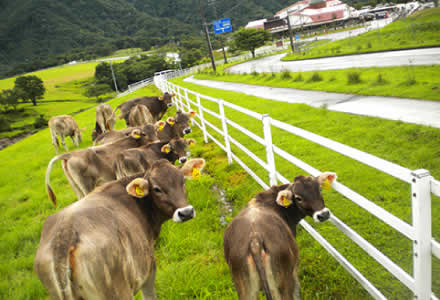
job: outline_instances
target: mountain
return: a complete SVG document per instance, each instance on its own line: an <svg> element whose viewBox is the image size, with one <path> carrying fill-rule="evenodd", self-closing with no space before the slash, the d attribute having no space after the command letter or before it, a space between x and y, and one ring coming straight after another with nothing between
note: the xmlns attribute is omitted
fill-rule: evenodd
<svg viewBox="0 0 440 300"><path fill-rule="evenodd" d="M152 46L165 44L170 41L177 41L185 35L200 35L201 23L198 6L198 0L93 0L18 0L14 1L0 0L0 70L0 74L4 74L14 68L19 71L18 65L24 65L34 63L36 68L40 62L49 60L54 64L70 59L74 53L88 53L92 55L106 55L109 51L129 47L139 47L148 49ZM214 19L214 7L216 11L217 18L230 17L234 29L244 25L250 20L271 16L278 10L289 5L294 2L285 0L244 0L238 1L200 0L208 23Z"/></svg>

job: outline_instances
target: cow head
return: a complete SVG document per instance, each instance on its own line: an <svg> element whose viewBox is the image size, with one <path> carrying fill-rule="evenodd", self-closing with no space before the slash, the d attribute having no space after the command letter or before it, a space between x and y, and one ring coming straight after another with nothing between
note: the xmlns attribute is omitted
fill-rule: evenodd
<svg viewBox="0 0 440 300"><path fill-rule="evenodd" d="M330 211L326 208L321 192L321 187L330 188L331 183L337 178L336 174L331 172L325 172L317 177L313 177L297 176L287 189L278 192L276 203L281 206L288 207L292 205L296 206L303 214L312 217L317 222L322 222L326 220L330 217Z"/></svg>
<svg viewBox="0 0 440 300"><path fill-rule="evenodd" d="M176 138L171 140L170 139L169 143L165 144L161 149L162 152L167 154L172 153L179 161L182 164L186 162L188 158L187 146L192 144L195 143L195 140L191 139Z"/></svg>
<svg viewBox="0 0 440 300"><path fill-rule="evenodd" d="M191 118L195 116L195 112L183 113L185 112L178 111L175 116L174 116L176 129L179 136L181 137L192 132L189 122Z"/></svg>
<svg viewBox="0 0 440 300"><path fill-rule="evenodd" d="M166 218L172 218L174 222L183 222L195 217L195 211L193 207L188 204L185 189L184 179L193 175L195 170L199 173L206 163L203 159L194 159L189 161L181 168L174 167L167 160L161 159L153 164L149 172L142 178L137 178L130 182L126 187L127 192L132 196L139 198L145 198L154 202L154 204Z"/></svg>
<svg viewBox="0 0 440 300"><path fill-rule="evenodd" d="M168 106L166 107L171 107L173 105L172 100L173 97L176 96L173 92L173 94L169 94L168 92L165 92L163 96L159 96L158 99L160 101L164 101L162 102Z"/></svg>
<svg viewBox="0 0 440 300"><path fill-rule="evenodd" d="M151 124L147 124L142 127L142 131L144 132L145 136L148 141L148 143L157 142L159 141L157 134L157 131L155 125Z"/></svg>

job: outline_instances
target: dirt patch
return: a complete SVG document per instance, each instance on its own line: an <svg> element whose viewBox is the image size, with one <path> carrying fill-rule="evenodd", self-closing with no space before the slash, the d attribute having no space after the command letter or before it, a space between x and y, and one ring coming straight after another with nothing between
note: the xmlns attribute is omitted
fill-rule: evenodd
<svg viewBox="0 0 440 300"><path fill-rule="evenodd" d="M2 150L7 147L29 136L35 134L32 132L28 132L9 138L4 138L0 139L0 150Z"/></svg>

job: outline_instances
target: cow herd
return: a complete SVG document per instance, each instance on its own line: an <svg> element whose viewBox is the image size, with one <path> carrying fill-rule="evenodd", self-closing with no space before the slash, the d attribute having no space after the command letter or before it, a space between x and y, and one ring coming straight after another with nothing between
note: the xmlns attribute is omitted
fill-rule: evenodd
<svg viewBox="0 0 440 300"><path fill-rule="evenodd" d="M46 186L49 198L56 204L55 192L50 183L50 173L57 161L61 161L61 166L70 185L79 200L47 218L44 224L34 264L35 271L52 299L132 299L137 292L141 291L143 299L156 299L155 283L156 264L154 254L154 246L164 222L171 219L175 222L184 222L195 217L195 209L186 201L185 178L198 178L206 162L200 158L189 159L188 147L194 143L194 139L185 139L184 135L191 133L190 122L195 112L179 112L165 120L161 120L172 103L173 94L166 93L157 97L142 97L126 101L113 110L108 104L98 105L96 112L96 126L92 133L94 146L57 155L50 160L46 173ZM325 205L321 193L321 187L329 187L336 178L336 173L326 172L317 177L296 176L292 183L276 186L256 195L232 221L226 229L224 237L224 251L238 295L240 299L258 299L259 291L263 291L267 299L300 299L300 288L298 277L298 248L296 242L296 226L306 215L318 222L323 222L331 216ZM82 139L81 130L71 116L64 115L51 118L49 125L53 145L58 154L59 148L58 135L66 151L65 137L70 137L77 147ZM114 130L117 109L121 112L118 118L126 121L127 129Z"/></svg>

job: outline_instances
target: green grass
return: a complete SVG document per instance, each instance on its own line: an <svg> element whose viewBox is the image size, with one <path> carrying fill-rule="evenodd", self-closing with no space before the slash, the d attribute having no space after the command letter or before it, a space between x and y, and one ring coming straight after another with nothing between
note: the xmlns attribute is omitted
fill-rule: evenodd
<svg viewBox="0 0 440 300"><path fill-rule="evenodd" d="M373 68L361 68L325 71L317 71L297 73L288 73L290 77L284 72L277 74L262 73L257 75L248 74L248 75L233 74L221 72L214 74L210 72L201 72L195 75L195 78L233 82L285 88L294 88L308 90L315 90L331 92L346 93L374 96L388 96L432 100L440 100L440 66L435 65L431 66L412 66ZM347 77L352 73L356 73L360 76L361 82L353 82ZM310 80L314 74L318 74L322 77L323 81ZM379 74L382 79L378 81Z"/></svg>
<svg viewBox="0 0 440 300"><path fill-rule="evenodd" d="M352 115L314 108L301 104L292 104L276 102L242 94L214 89L187 83L177 78L176 83L191 90L230 102L263 114L268 112L271 117L372 154L410 169L428 169L435 178L440 179L440 129L375 118ZM411 202L409 185L369 167L325 148L272 127L273 140L274 144L291 153L300 159L322 171L330 170L338 173L338 180L411 225ZM304 230L299 230L298 239L301 255L300 276L304 294L306 299L336 299L349 297L355 299L365 298L365 292ZM412 270L411 242L400 234L334 191L323 194L328 206L332 212L405 270L411 274ZM345 256L374 284L389 298L398 299L407 299L411 297L409 290L359 248L349 239L329 223L311 224ZM227 117L262 137L262 127L261 122L225 107ZM233 128L229 127L229 134L265 161L265 148ZM290 179L304 172L276 155L276 165L281 174ZM234 152L261 178L267 182L268 173L236 147L232 146ZM432 203L433 235L438 241L440 237L440 219L433 217L440 213L440 201L435 196ZM433 258L433 290L440 295L440 262ZM202 105L218 113L217 105L202 99ZM205 113L207 120L221 129L221 123ZM214 133L215 138L223 142L222 137ZM245 204L237 201L238 207Z"/></svg>
<svg viewBox="0 0 440 300"><path fill-rule="evenodd" d="M24 132L34 131L33 125L35 118L42 114L48 119L53 116L64 114L73 114L79 111L95 106L96 102L96 98L88 98L83 95L86 85L89 84L94 74L96 63L84 63L86 64L67 65L31 73L30 74L36 75L42 79L46 88L46 92L42 99L37 101L37 106L33 106L32 103L27 103L19 104L17 109L24 111L20 113L11 112L3 115L11 122L11 131L0 133L0 138L9 137L17 135ZM13 88L16 77L0 80L0 90L9 89ZM113 92L102 96L108 98L115 95Z"/></svg>
<svg viewBox="0 0 440 300"><path fill-rule="evenodd" d="M290 60L305 59L321 57L343 55L376 51L382 51L395 49L416 48L440 45L440 36L438 33L440 29L440 8L432 8L417 12L407 18L402 19L392 23L383 28L370 31L361 35L354 37L332 42L303 52L299 54L290 54L282 58L282 60Z"/></svg>

